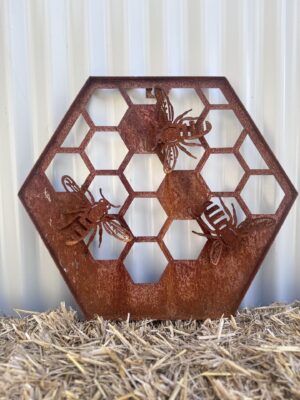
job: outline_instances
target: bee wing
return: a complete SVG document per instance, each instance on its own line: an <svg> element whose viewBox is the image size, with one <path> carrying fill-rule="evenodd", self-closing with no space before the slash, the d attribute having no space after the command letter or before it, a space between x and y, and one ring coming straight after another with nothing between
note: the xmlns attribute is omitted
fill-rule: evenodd
<svg viewBox="0 0 300 400"><path fill-rule="evenodd" d="M90 190L87 189L85 193L85 196L87 199L91 204L95 204L95 200L93 195Z"/></svg>
<svg viewBox="0 0 300 400"><path fill-rule="evenodd" d="M131 233L128 229L121 225L121 224L116 218L112 217L109 217L104 220L103 225L107 233L122 241L126 242L130 242L131 241L133 237Z"/></svg>
<svg viewBox="0 0 300 400"><path fill-rule="evenodd" d="M210 260L213 265L217 265L218 264L222 253L223 247L223 243L219 240L214 240L211 247L210 252Z"/></svg>
<svg viewBox="0 0 300 400"><path fill-rule="evenodd" d="M164 90L160 88L156 88L155 91L155 96L157 100L156 108L157 118L160 125L164 125L168 123L168 122L172 122L174 118L174 110L172 105L167 95Z"/></svg>
<svg viewBox="0 0 300 400"><path fill-rule="evenodd" d="M90 201L85 194L76 182L70 176L66 175L64 175L61 180L64 188L67 192L71 193L75 193L77 197L81 202L90 203L94 203L95 201L90 191L87 191L90 197Z"/></svg>
<svg viewBox="0 0 300 400"><path fill-rule="evenodd" d="M66 175L64 175L61 180L62 182L62 184L66 191L75 193L81 191L81 189L77 184L70 176Z"/></svg>
<svg viewBox="0 0 300 400"><path fill-rule="evenodd" d="M164 158L163 168L166 173L168 173L172 171L175 167L178 156L178 149L176 145L166 145L163 150Z"/></svg>
<svg viewBox="0 0 300 400"><path fill-rule="evenodd" d="M239 224L237 228L239 232L246 235L258 230L261 230L266 229L274 225L275 223L275 219L271 217L258 217L256 218L248 218Z"/></svg>

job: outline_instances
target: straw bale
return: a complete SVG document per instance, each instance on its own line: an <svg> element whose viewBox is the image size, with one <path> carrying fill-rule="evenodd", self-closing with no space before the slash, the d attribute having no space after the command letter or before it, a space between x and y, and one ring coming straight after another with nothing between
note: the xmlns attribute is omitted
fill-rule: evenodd
<svg viewBox="0 0 300 400"><path fill-rule="evenodd" d="M28 312L19 310L20 318L0 318L0 399L116 399L120 400L135 399L226 399L230 400L247 399L300 399L300 303L288 304L273 304L267 307L240 310L236 316L219 320L162 322L145 320L138 322L125 321L121 322L106 321L99 317L89 321L78 320L75 312L62 304L57 310L41 313Z"/></svg>

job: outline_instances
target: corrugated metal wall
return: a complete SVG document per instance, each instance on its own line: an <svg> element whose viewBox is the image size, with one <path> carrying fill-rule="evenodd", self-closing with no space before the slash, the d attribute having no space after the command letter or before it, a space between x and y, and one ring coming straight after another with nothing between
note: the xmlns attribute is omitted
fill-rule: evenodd
<svg viewBox="0 0 300 400"><path fill-rule="evenodd" d="M18 190L77 93L89 75L219 75L227 77L297 188L300 181L299 169L300 137L299 111L300 107L300 0L256 0L83 0L0 0L0 208L1 219L0 230L0 310L10 314L13 307L42 310L56 305L62 300L74 305L73 299L17 197ZM242 305L266 304L275 300L288 301L300 297L300 276L298 272L300 258L299 203L296 202Z"/></svg>

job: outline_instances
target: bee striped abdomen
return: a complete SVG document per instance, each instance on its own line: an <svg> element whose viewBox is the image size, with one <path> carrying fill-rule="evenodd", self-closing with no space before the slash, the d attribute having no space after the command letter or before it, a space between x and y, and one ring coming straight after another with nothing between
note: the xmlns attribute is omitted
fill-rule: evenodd
<svg viewBox="0 0 300 400"><path fill-rule="evenodd" d="M222 209L217 205L212 203L212 205L207 207L204 212L205 217L212 227L218 230L222 230L221 229L226 227L227 225L227 219L226 215Z"/></svg>
<svg viewBox="0 0 300 400"><path fill-rule="evenodd" d="M73 230L75 234L79 237L81 237L87 234L90 229L90 224L87 223L87 221L78 220L77 222L78 222L75 226L74 230Z"/></svg>

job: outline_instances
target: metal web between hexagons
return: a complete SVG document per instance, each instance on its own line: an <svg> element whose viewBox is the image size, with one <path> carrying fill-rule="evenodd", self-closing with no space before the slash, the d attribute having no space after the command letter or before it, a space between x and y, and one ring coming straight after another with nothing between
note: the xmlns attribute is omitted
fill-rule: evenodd
<svg viewBox="0 0 300 400"><path fill-rule="evenodd" d="M63 276L87 317L98 314L111 318L126 317L129 312L133 318L149 317L162 319L215 317L235 311L288 212L296 196L294 188L236 95L225 78L90 78L77 97L21 189L20 196ZM66 245L67 231L58 228L64 211L78 208L78 195L64 190L61 178L68 174L76 182L83 197L92 194L97 205L100 200L100 186L107 201L120 206L110 208L107 214L132 235L132 240L123 242L108 235L104 228L102 247L98 248L99 231L87 249L89 235L72 245ZM273 221L268 228L247 234L242 241L214 238L212 232L216 224L207 212L209 200L214 204L215 212L226 218L227 228L234 209L237 214L237 225L249 220ZM162 110L169 101L169 113L174 110L174 118L192 108L190 112L183 115L181 129L175 128L185 139L183 148L157 139L173 132L164 129ZM212 257L213 247L218 247L222 246L217 263ZM259 190L262 201L257 204L252 197L253 190ZM177 150L178 155L172 159Z"/></svg>

